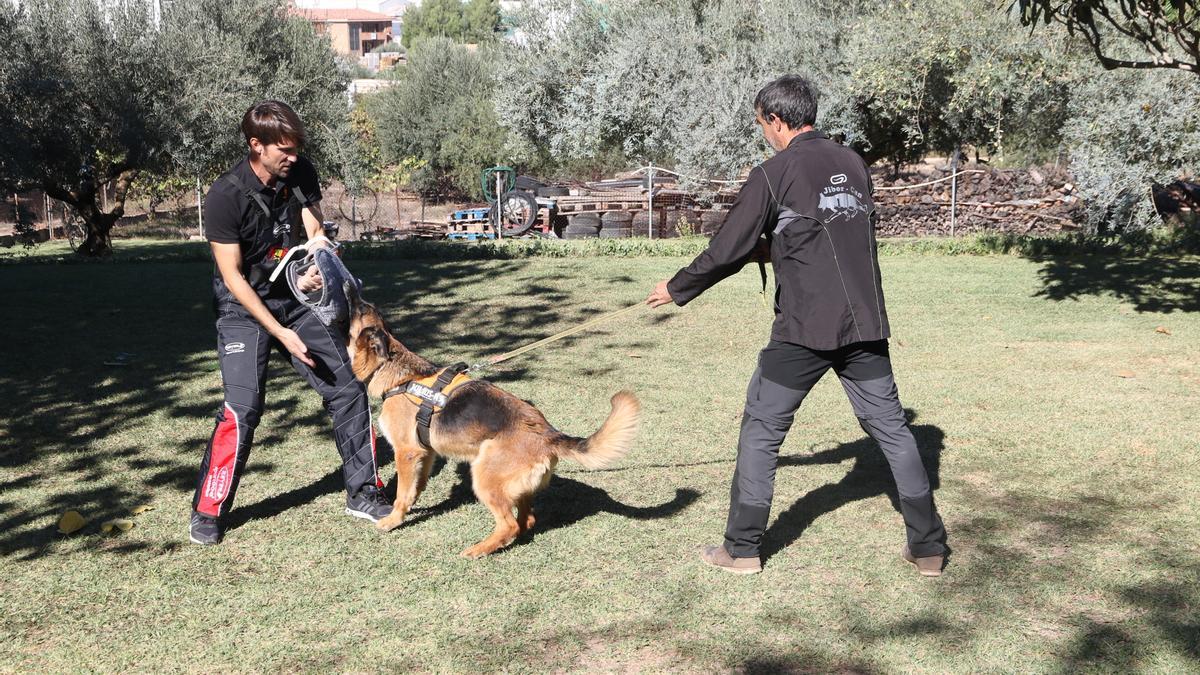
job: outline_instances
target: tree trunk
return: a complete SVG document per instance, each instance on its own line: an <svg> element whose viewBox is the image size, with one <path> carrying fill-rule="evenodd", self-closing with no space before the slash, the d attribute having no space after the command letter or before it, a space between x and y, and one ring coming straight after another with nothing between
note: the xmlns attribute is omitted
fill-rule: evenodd
<svg viewBox="0 0 1200 675"><path fill-rule="evenodd" d="M82 180L77 191L64 191L56 186L45 186L46 192L51 196L73 206L86 226L88 235L76 252L82 257L104 257L112 254L111 229L123 215L127 193L138 172L133 169L126 169L118 174L112 201L113 209L106 214L98 205L99 187L94 180Z"/></svg>

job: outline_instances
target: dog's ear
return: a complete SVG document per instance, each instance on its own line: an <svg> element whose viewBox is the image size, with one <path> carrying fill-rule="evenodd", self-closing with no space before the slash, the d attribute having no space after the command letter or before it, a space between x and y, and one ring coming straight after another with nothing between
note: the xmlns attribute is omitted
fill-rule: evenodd
<svg viewBox="0 0 1200 675"><path fill-rule="evenodd" d="M370 349L381 359L387 360L390 356L389 351L389 338L385 331L375 327L367 327L360 335L360 340L365 338Z"/></svg>

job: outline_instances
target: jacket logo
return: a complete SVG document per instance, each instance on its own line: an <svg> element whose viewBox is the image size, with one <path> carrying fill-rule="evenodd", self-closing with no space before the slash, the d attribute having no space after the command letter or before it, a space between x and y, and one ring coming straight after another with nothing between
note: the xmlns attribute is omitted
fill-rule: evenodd
<svg viewBox="0 0 1200 675"><path fill-rule="evenodd" d="M847 180L847 176L844 174L837 174L830 177L830 183L834 185L845 183Z"/></svg>
<svg viewBox="0 0 1200 675"><path fill-rule="evenodd" d="M831 222L841 219L849 221L859 213L866 213L868 209L856 196L848 191L844 191L821 195L818 204L818 209L825 218L825 222Z"/></svg>

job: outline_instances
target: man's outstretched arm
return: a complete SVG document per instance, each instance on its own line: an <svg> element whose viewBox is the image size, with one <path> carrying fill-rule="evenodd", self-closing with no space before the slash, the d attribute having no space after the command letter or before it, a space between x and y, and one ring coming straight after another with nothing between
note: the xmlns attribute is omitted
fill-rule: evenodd
<svg viewBox="0 0 1200 675"><path fill-rule="evenodd" d="M656 307L672 301L681 307L723 279L739 271L750 258L775 206L765 171L759 166L752 169L746 183L739 192L723 225L710 241L708 247L689 265L678 272L672 279L659 282L646 300L647 304Z"/></svg>

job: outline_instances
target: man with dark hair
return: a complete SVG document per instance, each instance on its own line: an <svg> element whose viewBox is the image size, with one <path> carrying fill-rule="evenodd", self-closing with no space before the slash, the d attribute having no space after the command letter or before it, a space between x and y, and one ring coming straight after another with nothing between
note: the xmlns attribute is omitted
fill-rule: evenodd
<svg viewBox="0 0 1200 675"><path fill-rule="evenodd" d="M764 87L755 98L756 121L776 155L752 169L724 223L705 250L691 264L655 287L646 302L655 308L672 301L681 307L716 283L742 269L765 234L776 278L775 317L770 338L749 384L741 426L724 545L703 547L700 557L709 564L736 574L761 572L759 548L769 518L778 451L805 396L830 368L837 374L862 428L882 447L896 481L908 540L900 554L925 576L939 576L944 562L944 528L933 502L929 480L899 399L888 352L889 327L884 304L874 231L876 220L869 170L860 156L814 129L818 97L805 79L787 74Z"/></svg>
<svg viewBox="0 0 1200 675"><path fill-rule="evenodd" d="M301 153L306 134L297 114L283 102L265 101L252 106L244 115L241 127L249 147L249 155L215 181L204 200L204 221L215 264L213 282L218 354L224 389L224 402L202 461L190 524L190 540L199 544L219 544L224 534L223 520L232 506L264 404L267 367L272 347L288 355L294 367L321 396L333 422L335 441L343 463L343 477L347 492L346 513L375 522L392 511L384 495L376 464L375 442L365 386L353 376L343 336L330 331L290 290L283 274L273 275L289 248L306 242L308 249L326 244L320 208L321 193L316 169ZM315 266L296 281L301 292L320 290L322 280Z"/></svg>

